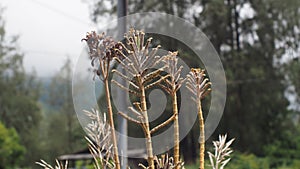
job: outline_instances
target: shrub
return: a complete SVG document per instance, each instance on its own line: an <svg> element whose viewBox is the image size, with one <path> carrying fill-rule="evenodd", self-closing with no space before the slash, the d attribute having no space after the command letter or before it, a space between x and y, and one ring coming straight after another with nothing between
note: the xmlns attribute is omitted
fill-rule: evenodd
<svg viewBox="0 0 300 169"><path fill-rule="evenodd" d="M10 129L6 128L0 121L0 168L13 168L17 167L22 158L25 153L25 149L20 143L19 137L17 133L13 128Z"/></svg>

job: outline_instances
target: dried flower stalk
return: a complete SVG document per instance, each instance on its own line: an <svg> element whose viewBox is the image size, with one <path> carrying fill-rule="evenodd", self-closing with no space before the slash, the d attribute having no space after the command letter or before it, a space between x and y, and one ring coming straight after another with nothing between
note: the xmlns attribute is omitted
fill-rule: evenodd
<svg viewBox="0 0 300 169"><path fill-rule="evenodd" d="M204 169L204 165L205 139L204 122L201 101L205 96L209 94L211 90L210 87L211 84L206 77L205 72L205 70L192 68L188 75L187 74L187 79L186 86L188 90L190 90L193 95L192 98L196 103L197 105L197 109L199 121L200 135L200 146L199 169Z"/></svg>
<svg viewBox="0 0 300 169"><path fill-rule="evenodd" d="M178 68L177 66L178 60L177 56L178 52L169 52L167 56L166 57L165 56L163 61L165 62L167 72L168 72L170 77L166 79L164 79L164 83L159 84L159 86L165 90L172 98L172 102L173 116L172 116L166 121L157 127L156 130L166 125L173 120L174 122L174 163L176 164L180 162L180 154L179 149L180 151L179 131L178 109L177 102L177 96L176 92L180 89L181 86L184 81L184 79L180 77L181 73L181 71L183 67L181 66ZM177 169L179 168L179 165L177 165Z"/></svg>
<svg viewBox="0 0 300 169"><path fill-rule="evenodd" d="M113 144L114 158L115 163L116 165L116 169L120 169L120 164L119 160L117 142L114 125L112 108L111 103L109 87L109 75L111 67L111 62L113 58L118 56L117 55L114 49L121 49L121 46L117 43L111 38L104 35L104 33L100 34L96 34L96 32L91 32L86 35L86 37L87 38L81 39L86 41L88 45L90 54L89 52L90 57L92 66L96 68L94 71L99 77L103 82L105 85L105 90L107 105L107 111L109 115L109 122L111 130L111 136Z"/></svg>
<svg viewBox="0 0 300 169"><path fill-rule="evenodd" d="M144 45L144 32L132 29L124 36L126 40L126 45L120 42L119 43L123 50L116 49L117 54L123 58L115 57L115 59L122 67L125 70L126 74L124 74L116 70L112 71L125 80L128 81L133 88L131 89L126 87L114 80L112 82L121 88L139 97L139 102L134 103L135 107L129 107L129 110L137 116L137 120L121 112L118 113L128 120L137 124L141 125L146 139L146 144L149 168L154 169L154 161L153 150L152 145L151 132L149 124L145 92L149 89L158 84L165 79L169 77L169 74L163 77L159 76L164 67L153 71L151 68L157 66L162 61L163 57L155 56L157 51L160 46L155 47L151 50L149 49L152 38L148 39ZM158 78L157 81L153 79Z"/></svg>

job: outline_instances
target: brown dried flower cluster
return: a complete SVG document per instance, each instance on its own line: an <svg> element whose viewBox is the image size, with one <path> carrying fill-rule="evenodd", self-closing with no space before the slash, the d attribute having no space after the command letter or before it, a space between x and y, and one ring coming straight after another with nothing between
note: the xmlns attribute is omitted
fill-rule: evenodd
<svg viewBox="0 0 300 169"><path fill-rule="evenodd" d="M101 80L104 82L105 86L105 92L107 104L107 110L109 117L109 122L111 134L110 134L113 147L114 165L115 163L116 169L120 169L120 165L118 153L117 141L114 124L112 108L110 97L109 82L109 77L112 65L111 62L113 59L118 57L118 51L122 50L122 47L117 43L110 37L106 37L104 33L100 34L96 34L94 31L90 33L87 33L86 37L87 38L81 39L86 41L89 47L91 63L95 70L94 70ZM99 63L99 65L95 65L95 61Z"/></svg>
<svg viewBox="0 0 300 169"><path fill-rule="evenodd" d="M166 70L170 77L170 79L165 79L166 85L162 85L161 87L163 88L170 94L179 90L185 79L181 77L181 72L183 68L183 66L180 66L178 69L178 53L177 51L175 52L168 52L168 56L167 54L163 59L163 63L164 62L166 66Z"/></svg>
<svg viewBox="0 0 300 169"><path fill-rule="evenodd" d="M112 37L105 36L104 32L103 34L98 34L94 31L87 33L86 37L81 40L83 40L87 42L89 50L89 54L91 61L92 66L95 67L95 71L98 76L103 76L105 79L110 68L110 62L114 59L112 58L120 56L117 51L117 49L122 51L122 46L118 43L114 41ZM100 63L99 64L99 65L96 64Z"/></svg>
<svg viewBox="0 0 300 169"><path fill-rule="evenodd" d="M113 113L110 98L109 81L113 84L135 96L138 100L132 103L134 107L127 107L131 115L120 112L117 113L129 121L140 125L145 135L145 143L147 151L147 155L148 167L142 166L140 167L154 169L156 168L177 169L183 168L183 164L180 158L180 142L179 137L180 131L177 100L177 92L185 82L187 88L192 94L192 99L197 103L197 111L199 119L200 138L199 157L200 169L204 169L205 136L203 112L202 111L201 100L211 92L210 88L211 84L205 74L204 69L193 68L186 77L181 77L183 66L178 66L178 52L170 52L164 56L157 55L160 45L152 48L151 44L152 38L145 39L145 33L142 31L131 29L124 36L126 43L116 42L110 37L106 37L104 33L98 35L94 32L88 33L84 39L87 42L90 53L90 57L92 61L92 65L96 70L97 75L102 79L105 85L105 89L107 105L107 110L109 117L109 127L108 132L110 135L109 140L111 140L112 152L114 156L112 166L118 169L120 168L116 135L114 129ZM172 105L173 115L163 122L155 126L150 125L148 112L146 92L154 86L162 87L172 98ZM159 158L153 154L152 139L153 134L173 121L174 127L174 157L164 156ZM130 87L126 86L114 79L109 80L110 73L113 73L128 83ZM112 68L113 63L119 64L122 70ZM97 154L95 147L90 147L95 156L102 156ZM91 127L96 128L92 125Z"/></svg>
<svg viewBox="0 0 300 169"><path fill-rule="evenodd" d="M196 68L192 68L190 72L187 76L187 78L186 87L196 96L195 100L197 100L197 101L202 99L210 93L211 89L210 90L211 83L207 77L206 76L205 71L204 69Z"/></svg>
<svg viewBox="0 0 300 169"><path fill-rule="evenodd" d="M94 31L88 33L81 41L86 41L89 49L89 54L94 71L104 83L105 95L107 109L108 121L106 121L106 116L100 117L100 113L96 110L89 111L85 111L86 115L90 118L91 122L87 125L88 137L86 137L91 155L94 159L94 168L99 169L120 169L121 165L118 148L113 109L111 101L110 86L112 83L135 97L134 101L128 109L131 114L120 112L117 113L129 121L141 126L145 137L145 144L148 164L145 166L141 164L139 166L145 169L182 169L184 164L180 158L180 132L179 115L177 102L177 93L184 83L192 95L192 100L196 102L200 134L199 144L199 169L204 169L205 155L205 126L201 100L209 94L211 85L205 73L205 69L192 68L186 77L182 76L183 66L178 66L178 52L170 52L164 56L157 55L160 45L155 47L151 46L152 37L145 40L145 33L139 30L131 29L124 36L126 42L117 42L112 38L103 33L98 34ZM172 97L172 116L159 124L150 124L149 115L146 92L150 92L152 87L159 87L164 90ZM169 157L167 153L159 157L154 154L152 138L155 133L172 122L174 128L173 132L174 140L173 157ZM220 136L220 140L213 142L215 147L215 154L208 152L212 167L215 169L220 168L221 169L229 162L230 158L228 158L232 151L229 147L233 141L233 139L226 143L226 136ZM36 163L47 169L54 169L44 161ZM56 169L67 169L67 163L63 165L57 161ZM122 79L122 82L109 78L113 74ZM112 69L116 64L122 69Z"/></svg>
<svg viewBox="0 0 300 169"><path fill-rule="evenodd" d="M200 164L199 169L204 169L204 159L205 153L204 155L205 149L205 136L204 121L202 107L201 99L202 99L207 95L209 94L211 90L210 88L211 84L206 77L205 71L204 69L196 68L192 68L187 76L187 80L186 85L187 89L190 90L193 95L192 98L196 103L197 105L198 118L199 122L200 138L199 162Z"/></svg>

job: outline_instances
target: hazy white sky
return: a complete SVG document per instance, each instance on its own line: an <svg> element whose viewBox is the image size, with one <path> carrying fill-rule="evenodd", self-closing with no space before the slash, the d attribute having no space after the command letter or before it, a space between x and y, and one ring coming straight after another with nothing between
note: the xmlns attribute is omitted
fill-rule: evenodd
<svg viewBox="0 0 300 169"><path fill-rule="evenodd" d="M25 52L24 65L27 71L31 72L34 68L40 77L48 76L51 75L59 70L67 56L68 56L72 59L74 63L81 52L84 45L85 45L81 40L85 35L87 31L95 30L95 28L91 22L89 16L88 5L81 0L1 0L0 4L5 8L4 14L3 14L6 21L6 30L9 35L20 35L19 44L21 51Z"/></svg>

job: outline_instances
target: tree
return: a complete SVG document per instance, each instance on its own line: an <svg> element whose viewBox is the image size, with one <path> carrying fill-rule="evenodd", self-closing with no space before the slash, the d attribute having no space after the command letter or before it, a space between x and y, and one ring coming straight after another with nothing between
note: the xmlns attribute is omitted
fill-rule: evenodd
<svg viewBox="0 0 300 169"><path fill-rule="evenodd" d="M38 159L39 153L37 149L39 143L37 138L39 137L39 124L41 117L40 109L38 104L39 92L39 85L34 74L26 74L23 65L23 55L18 48L17 42L18 38L16 36L10 37L6 35L4 20L0 16L0 120L6 127L15 129L21 139L21 144L26 147L26 159L21 163L24 165L34 164L34 161ZM0 14L3 13L1 9Z"/></svg>
<svg viewBox="0 0 300 169"><path fill-rule="evenodd" d="M299 58L295 58L292 60L288 61L285 66L285 70L287 74L288 81L289 81L292 88L291 87L289 91L288 89L289 94L290 94L295 97L295 103L292 103L297 106L293 108L297 110L295 110L298 114L298 116L300 116L299 111L300 113L300 83L299 79L300 75L300 63ZM300 121L296 122L299 123L300 123Z"/></svg>
<svg viewBox="0 0 300 169"><path fill-rule="evenodd" d="M50 159L57 158L58 155L65 153L72 153L81 149L82 149L84 141L84 134L79 123L73 106L72 95L72 85L71 81L72 77L72 64L71 59L67 58L60 70L51 78L51 82L47 92L48 97L47 101L51 107L50 112L47 112L45 120L47 120L46 124L47 135L44 137L47 137L46 146L47 144L46 153L47 151Z"/></svg>
<svg viewBox="0 0 300 169"><path fill-rule="evenodd" d="M259 155L264 155L263 147L273 141L281 139L280 132L286 128L284 124L289 120L288 101L284 95L287 85L284 80L285 72L282 71L282 65L279 61L287 51L291 48L296 51L299 47L299 15L300 1L294 0L281 2L276 0L215 0L189 1L177 0L160 1L128 0L128 13L155 11L164 12L185 18L190 21L203 30L213 44L220 56L226 71L228 86L227 101L223 118L216 133L230 133L231 136L236 137L236 148L241 151L249 151ZM95 22L100 21L101 17L115 12L115 4L108 4L101 0L95 0L91 2L92 10L92 18ZM188 142L193 142L195 136L194 129L188 137L189 141L183 140L187 147L189 146ZM175 42L168 37L169 43L161 42L163 44L170 44L175 48L179 48L180 43ZM201 9L195 10L190 14L191 9ZM184 148L192 150L196 148L194 148Z"/></svg>
<svg viewBox="0 0 300 169"><path fill-rule="evenodd" d="M225 66L228 82L228 95L224 117L220 125L222 127L219 131L224 132L228 131L237 137L238 147L241 151L250 151L261 155L263 154L262 147L270 143L274 140L280 139L280 131L284 129L284 124L289 117L289 111L287 110L288 102L284 95L286 87L286 83L284 83L284 74L281 70L282 65L276 61L281 58L287 49L277 45L283 43L288 33L293 35L293 31L286 27L284 21L298 28L299 24L291 17L286 17L297 9L300 5L295 5L296 1L291 1L284 3L284 5L278 3L278 1L267 0L261 1L245 1L229 0L227 1L212 1L207 3L201 18L204 20L212 19L217 22L210 22L204 29L221 55ZM247 7L252 11L252 15L242 16L242 9ZM219 30L220 25L224 27ZM285 16L281 19L279 16ZM218 24L219 28L215 29Z"/></svg>
<svg viewBox="0 0 300 169"><path fill-rule="evenodd" d="M18 166L23 158L23 156L25 153L25 147L20 144L20 140L18 135L14 128L9 129L7 128L0 122L0 168L4 168L2 169L9 168L14 168Z"/></svg>

